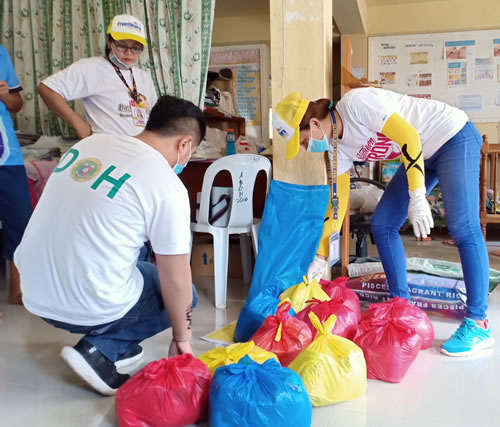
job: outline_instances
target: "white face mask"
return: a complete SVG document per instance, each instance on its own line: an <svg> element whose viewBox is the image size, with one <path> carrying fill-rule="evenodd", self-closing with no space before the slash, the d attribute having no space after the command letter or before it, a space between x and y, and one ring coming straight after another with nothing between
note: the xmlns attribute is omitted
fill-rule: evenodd
<svg viewBox="0 0 500 427"><path fill-rule="evenodd" d="M125 70L130 69L136 65L137 65L137 61L131 64L126 64L121 61L114 53L115 52L111 51L109 57L110 61L120 69Z"/></svg>
<svg viewBox="0 0 500 427"><path fill-rule="evenodd" d="M112 42L111 44L109 58L111 62L119 68L119 69L124 70L130 69L138 64L138 61L135 62L130 64L126 64L120 60L116 54L115 55L114 46Z"/></svg>

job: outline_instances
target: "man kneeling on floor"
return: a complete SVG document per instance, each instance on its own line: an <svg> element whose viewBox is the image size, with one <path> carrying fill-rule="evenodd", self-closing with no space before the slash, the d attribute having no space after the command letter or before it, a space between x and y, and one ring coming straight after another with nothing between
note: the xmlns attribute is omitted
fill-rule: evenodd
<svg viewBox="0 0 500 427"><path fill-rule="evenodd" d="M187 191L176 174L180 173L205 134L206 126L201 110L191 102L164 95L153 108L144 131L136 137L101 135L90 136L78 143L63 156L49 180L14 257L14 261L20 272L24 306L31 312L58 328L84 335L76 346L62 348L61 357L80 377L99 393L111 396L130 376L118 373L117 369L140 359L144 353L139 343L172 326L173 336L168 353L169 357L191 352L191 312L197 301L197 295L192 283L189 259L190 233L190 209ZM140 259L148 240L156 256L156 265Z"/></svg>

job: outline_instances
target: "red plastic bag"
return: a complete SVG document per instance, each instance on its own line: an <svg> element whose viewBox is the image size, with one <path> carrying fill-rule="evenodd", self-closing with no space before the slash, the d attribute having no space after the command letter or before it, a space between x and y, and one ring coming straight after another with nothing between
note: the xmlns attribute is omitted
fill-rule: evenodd
<svg viewBox="0 0 500 427"><path fill-rule="evenodd" d="M328 301L310 300L308 305L303 310L296 314L295 318L301 320L307 324L310 329L314 339L317 331L312 324L309 317L309 312L314 312L319 319L322 324L333 314L336 314L337 320L331 334L344 337L348 339L352 339L358 327L358 322L357 315L349 308L345 305L334 300Z"/></svg>
<svg viewBox="0 0 500 427"><path fill-rule="evenodd" d="M263 324L256 332L251 339L258 347L276 354L282 366L287 366L295 359L298 354L312 342L312 332L303 321L291 316L288 312L291 307L291 303L287 301L278 307L276 315L267 317Z"/></svg>
<svg viewBox="0 0 500 427"><path fill-rule="evenodd" d="M402 380L408 369L417 356L422 344L422 338L412 329L407 328L404 324L400 323L396 320L386 319L374 319L366 320L361 322L353 340L355 344L362 348L365 358L367 366L367 377L371 379L377 379L388 382L397 383Z"/></svg>
<svg viewBox="0 0 500 427"><path fill-rule="evenodd" d="M397 297L388 301L370 305L368 309L363 312L362 316L362 320L379 319L397 319L398 323L410 329L414 329L422 338L422 351L430 348L434 339L434 331L433 326L429 318L425 312L419 308L412 305L407 299Z"/></svg>
<svg viewBox="0 0 500 427"><path fill-rule="evenodd" d="M349 279L349 277L339 277L332 281L328 281L321 279L320 282L322 288L329 297L333 300L337 302L342 303L352 310L356 314L358 323L361 319L361 310L358 295L352 290L346 287L346 283Z"/></svg>
<svg viewBox="0 0 500 427"><path fill-rule="evenodd" d="M140 370L117 391L115 401L116 413L120 427L171 427L190 425L207 418L208 409L209 386L213 377L206 365L188 353L167 360L165 358L150 363Z"/></svg>

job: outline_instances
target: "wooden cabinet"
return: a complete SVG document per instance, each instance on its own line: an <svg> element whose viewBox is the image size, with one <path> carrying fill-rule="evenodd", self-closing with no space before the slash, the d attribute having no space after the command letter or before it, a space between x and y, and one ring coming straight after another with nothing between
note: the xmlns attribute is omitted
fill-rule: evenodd
<svg viewBox="0 0 500 427"><path fill-rule="evenodd" d="M217 128L223 130L230 128L234 129L236 140L241 135L245 136L245 120L243 117L233 116L227 113L221 112L215 108L206 106L204 108L204 114L206 122L208 127Z"/></svg>

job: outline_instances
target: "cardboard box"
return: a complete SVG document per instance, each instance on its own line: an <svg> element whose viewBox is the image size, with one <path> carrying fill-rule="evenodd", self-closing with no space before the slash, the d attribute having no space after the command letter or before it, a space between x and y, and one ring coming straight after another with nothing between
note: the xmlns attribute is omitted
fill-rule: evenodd
<svg viewBox="0 0 500 427"><path fill-rule="evenodd" d="M195 235L192 251L191 260L192 276L214 276L214 249L212 239L209 237L199 238ZM228 270L228 277L238 278L242 278L241 253L240 251L239 238L234 239L230 239L229 249Z"/></svg>

